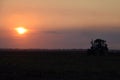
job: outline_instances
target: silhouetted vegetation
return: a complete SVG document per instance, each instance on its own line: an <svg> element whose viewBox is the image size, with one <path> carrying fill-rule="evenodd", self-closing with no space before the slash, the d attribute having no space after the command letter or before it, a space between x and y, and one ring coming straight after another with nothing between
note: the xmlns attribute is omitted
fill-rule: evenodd
<svg viewBox="0 0 120 80"><path fill-rule="evenodd" d="M92 41L94 40L91 41L92 46L91 47L88 51L88 55L107 55L108 53L108 47L105 40L99 39L95 39L97 40Z"/></svg>

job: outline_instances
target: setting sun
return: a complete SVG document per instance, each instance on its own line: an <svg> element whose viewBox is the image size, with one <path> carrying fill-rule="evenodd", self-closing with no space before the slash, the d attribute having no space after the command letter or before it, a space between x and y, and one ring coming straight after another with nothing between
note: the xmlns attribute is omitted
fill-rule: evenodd
<svg viewBox="0 0 120 80"><path fill-rule="evenodd" d="M26 28L22 27L19 27L14 29L16 30L18 34L22 34L21 35L26 33L28 30Z"/></svg>

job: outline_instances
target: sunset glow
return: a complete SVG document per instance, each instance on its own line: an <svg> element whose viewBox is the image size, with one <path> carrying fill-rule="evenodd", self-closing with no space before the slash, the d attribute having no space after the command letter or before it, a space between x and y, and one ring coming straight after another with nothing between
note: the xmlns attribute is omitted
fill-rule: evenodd
<svg viewBox="0 0 120 80"><path fill-rule="evenodd" d="M22 27L19 27L15 29L17 33L23 35L21 34L25 34L28 30L26 28Z"/></svg>
<svg viewBox="0 0 120 80"><path fill-rule="evenodd" d="M119 38L120 32L120 0L0 0L0 48L18 48L25 49L23 48L32 49L74 49L85 48L83 49L89 48L91 44L90 43L91 39L96 40L94 39L99 38L107 41L109 44L108 43L109 48L114 49L120 49L120 36Z"/></svg>

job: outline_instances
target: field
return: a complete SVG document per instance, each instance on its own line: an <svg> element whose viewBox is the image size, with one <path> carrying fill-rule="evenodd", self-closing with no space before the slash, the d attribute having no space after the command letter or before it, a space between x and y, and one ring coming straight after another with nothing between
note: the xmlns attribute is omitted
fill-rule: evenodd
<svg viewBox="0 0 120 80"><path fill-rule="evenodd" d="M94 55L89 56L86 54L86 50L21 50L15 49L17 50L10 50L12 49L5 50L1 49L0 52L0 80L40 80L91 80L104 80L102 79L109 80L119 80L120 78L120 55L119 53L120 51L111 51L105 56L92 56Z"/></svg>

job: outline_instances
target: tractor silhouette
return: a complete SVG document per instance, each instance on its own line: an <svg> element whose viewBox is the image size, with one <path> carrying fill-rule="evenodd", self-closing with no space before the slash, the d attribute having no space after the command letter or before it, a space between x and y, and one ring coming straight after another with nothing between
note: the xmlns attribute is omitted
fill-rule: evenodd
<svg viewBox="0 0 120 80"><path fill-rule="evenodd" d="M91 44L92 45L90 49L88 49L88 55L106 55L108 52L108 48L105 40L100 39L97 39L93 41L92 39Z"/></svg>

